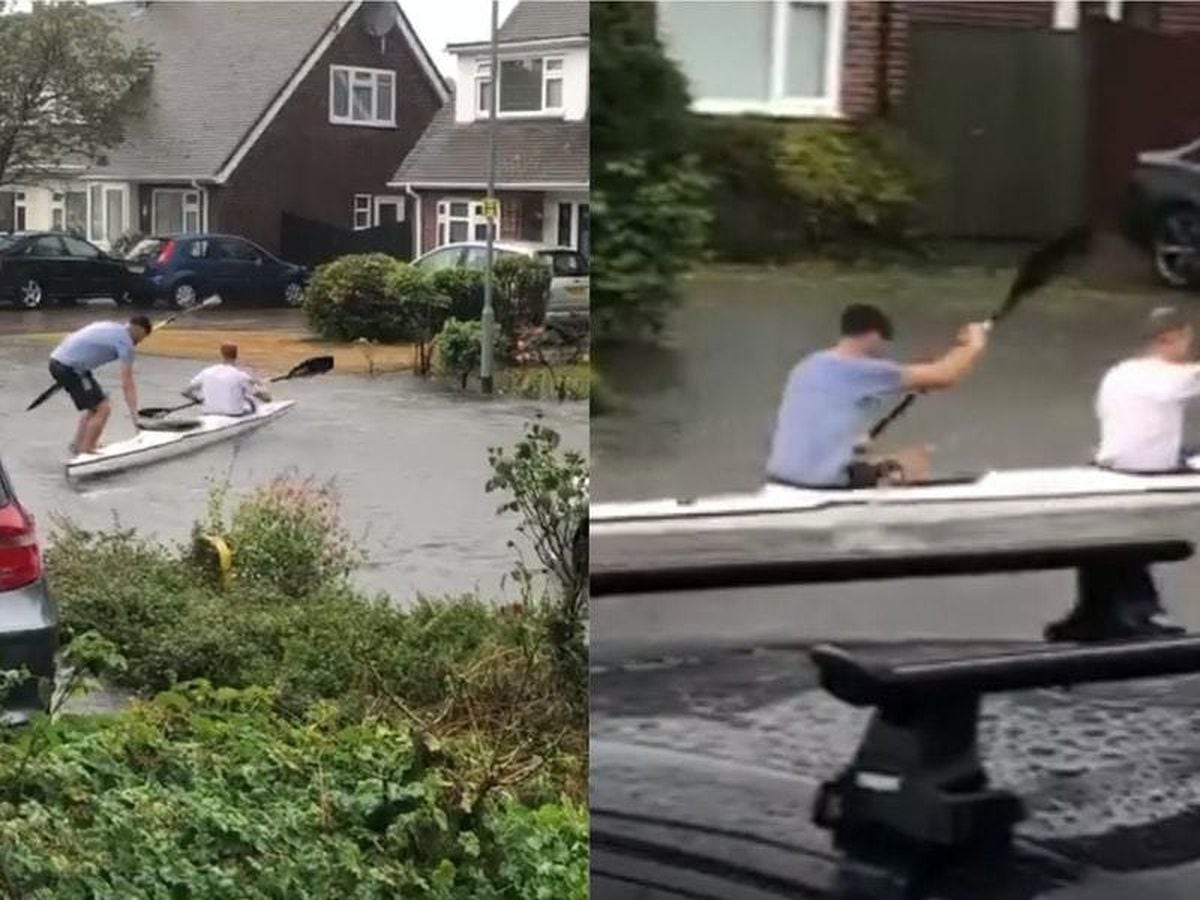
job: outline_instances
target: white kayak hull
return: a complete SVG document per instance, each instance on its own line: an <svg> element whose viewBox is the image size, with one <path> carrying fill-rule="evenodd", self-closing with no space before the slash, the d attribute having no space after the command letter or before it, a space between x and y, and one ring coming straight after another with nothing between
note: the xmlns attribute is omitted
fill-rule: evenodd
<svg viewBox="0 0 1200 900"><path fill-rule="evenodd" d="M133 438L107 445L97 453L76 455L66 463L67 478L80 479L110 474L148 465L187 454L246 433L277 419L291 410L295 401L287 400L261 404L254 414L238 417L203 415L197 417L198 427L183 431L161 430L142 430Z"/></svg>
<svg viewBox="0 0 1200 900"><path fill-rule="evenodd" d="M593 504L589 512L592 534L610 529L647 532L712 527L778 527L784 520L802 527L834 527L856 523L896 523L907 519L928 521L935 518L982 517L1161 506L1200 505L1200 456L1189 461L1194 472L1146 475L1115 472L1091 466L995 471L963 482L855 489L814 489L771 484L756 492L687 499L669 499Z"/></svg>

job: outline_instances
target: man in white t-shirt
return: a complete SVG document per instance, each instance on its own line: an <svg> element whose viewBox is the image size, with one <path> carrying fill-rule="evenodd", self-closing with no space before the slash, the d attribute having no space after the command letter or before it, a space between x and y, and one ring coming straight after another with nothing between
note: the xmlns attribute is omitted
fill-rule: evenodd
<svg viewBox="0 0 1200 900"><path fill-rule="evenodd" d="M1159 307L1152 312L1146 326L1146 346L1142 354L1116 364L1104 376L1095 400L1101 435L1095 462L1101 466L1124 471L1144 473L1168 472L1181 469L1184 459L1183 437L1186 406L1200 395L1200 366L1193 359L1194 328L1190 321L1174 307Z"/></svg>
<svg viewBox="0 0 1200 900"><path fill-rule="evenodd" d="M270 401L270 396L264 386L237 365L238 349L234 343L224 343L221 347L222 362L204 369L191 382L183 395L203 404L203 413L213 415L240 416L255 412L255 400Z"/></svg>

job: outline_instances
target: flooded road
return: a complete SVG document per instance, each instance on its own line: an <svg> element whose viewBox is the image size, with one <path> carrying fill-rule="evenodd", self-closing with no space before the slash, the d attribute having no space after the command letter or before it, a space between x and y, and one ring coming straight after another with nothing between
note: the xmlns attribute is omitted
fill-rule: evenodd
<svg viewBox="0 0 1200 900"><path fill-rule="evenodd" d="M592 421L593 495L602 501L757 489L780 391L790 369L802 355L834 341L841 307L852 301L877 303L892 315L897 327L897 358L931 357L945 350L963 321L987 317L1007 291L1012 270L855 271L816 267L797 271L722 271L695 277L687 286L687 301L672 322L666 347L597 348L596 359L625 409ZM889 432L892 446L925 439L936 445L936 469L942 473L979 472L994 468L1071 464L1088 460L1096 437L1092 398L1103 369L1132 350L1147 310L1163 302L1196 303L1188 295L1155 290L1110 294L1075 286L1054 286L1034 295L996 331L982 367L958 390L922 398ZM670 598L605 597L592 610L596 653L608 659L680 645L845 638L1039 638L1041 625L1066 607L1074 590L1067 574L1002 577L720 592ZM1171 610L1188 626L1200 627L1200 562L1162 569ZM1200 415L1190 424L1193 438L1200 433Z"/></svg>
<svg viewBox="0 0 1200 900"><path fill-rule="evenodd" d="M476 590L495 596L515 557L507 542L515 537L515 519L494 514L502 498L484 493L489 446L510 445L520 437L525 423L541 410L571 448L587 451L588 413L585 404L547 405L505 400L482 402L405 375L375 378L335 375L277 386L277 396L299 401L291 414L251 434L183 458L72 487L64 480L63 463L77 417L69 400L59 395L31 413L23 407L48 384L45 361L51 345L11 334L59 329L117 313L111 309L27 314L0 311L0 373L0 391L5 399L0 452L22 499L38 517L44 532L55 515L67 515L84 527L103 528L115 522L170 540L187 538L194 520L203 516L210 488L227 480L239 491L286 472L337 483L349 529L363 539L370 561L357 579L366 589L386 591L399 603L423 594L436 596ZM141 405L170 405L202 363L144 356L137 364ZM263 322L293 328L300 322L293 311L223 312L204 316L203 328L259 327ZM106 439L118 440L133 434L120 399ZM100 372L101 383L118 399L117 372L111 368Z"/></svg>

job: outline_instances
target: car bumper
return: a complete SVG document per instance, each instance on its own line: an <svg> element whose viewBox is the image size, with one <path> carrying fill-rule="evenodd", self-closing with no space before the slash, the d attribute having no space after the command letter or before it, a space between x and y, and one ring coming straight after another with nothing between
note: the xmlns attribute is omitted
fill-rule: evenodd
<svg viewBox="0 0 1200 900"><path fill-rule="evenodd" d="M32 677L4 696L0 703L0 722L7 724L22 723L48 707L48 693L40 689L39 682L44 680L53 685L56 669L55 659L59 641L59 625L56 609L43 579L25 587L0 593L0 672L25 669Z"/></svg>

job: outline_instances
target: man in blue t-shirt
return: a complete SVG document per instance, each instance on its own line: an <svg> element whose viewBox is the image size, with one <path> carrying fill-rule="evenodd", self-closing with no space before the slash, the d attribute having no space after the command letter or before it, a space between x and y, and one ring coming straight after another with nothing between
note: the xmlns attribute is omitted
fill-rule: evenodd
<svg viewBox="0 0 1200 900"><path fill-rule="evenodd" d="M122 390L136 430L139 426L137 393L133 370L136 346L150 334L152 327L146 316L135 316L126 324L115 322L98 322L77 330L63 339L51 354L49 368L51 376L69 395L82 416L70 448L72 453L90 453L95 451L111 412L111 405L92 373L95 369L115 361L121 361Z"/></svg>
<svg viewBox="0 0 1200 900"><path fill-rule="evenodd" d="M809 355L792 369L781 401L766 474L773 481L806 486L872 486L883 481L908 482L927 476L928 449L922 447L901 451L884 458L858 457L860 443L887 400L910 391L940 390L954 386L973 369L987 345L987 329L978 322L962 328L958 344L934 362L903 365L884 356L893 335L892 323L882 311L864 303L847 306L841 317L841 338L834 347Z"/></svg>

